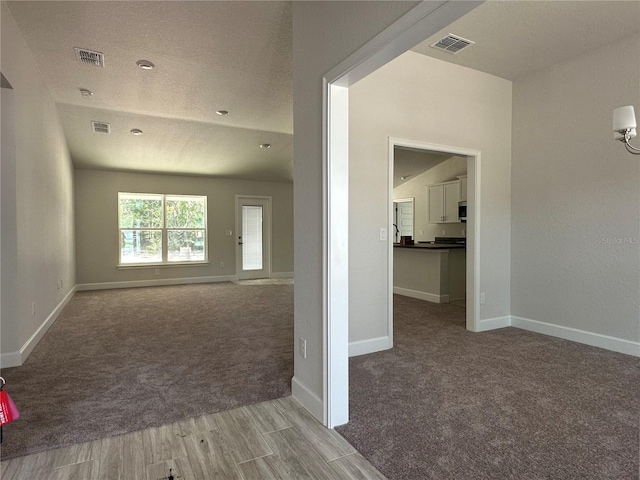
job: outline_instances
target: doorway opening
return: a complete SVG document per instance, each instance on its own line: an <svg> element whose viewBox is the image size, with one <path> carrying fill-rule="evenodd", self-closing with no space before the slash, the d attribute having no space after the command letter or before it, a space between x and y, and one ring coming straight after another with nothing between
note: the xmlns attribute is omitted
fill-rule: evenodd
<svg viewBox="0 0 640 480"><path fill-rule="evenodd" d="M393 24L326 74L323 78L324 97L323 102L323 327L323 388L322 411L323 423L330 428L347 423L349 418L349 243L349 210L343 207L348 204L349 180L349 87L465 14L477 6L480 2L422 2ZM478 227L480 217L476 214L475 225L469 225L469 229ZM477 308L466 313L475 320ZM386 237L386 228L382 228L381 237ZM459 153L473 156L476 152ZM480 273L476 267L474 277ZM469 261L477 262L475 257Z"/></svg>
<svg viewBox="0 0 640 480"><path fill-rule="evenodd" d="M393 221L399 217L396 208L397 202L402 203L411 194L413 210L413 236L410 241L421 251L406 252L402 249L408 247L395 244L389 244L389 296L388 331L393 333L393 297L395 293L438 303L463 302L466 310L466 330L478 331L479 323L478 287L479 283L479 245L480 163L481 153L475 150L390 137L389 142L389 214L391 229L395 231ZM444 244L465 244L464 248L457 246L442 250L435 244L440 238ZM458 212L462 201L467 215L462 223ZM419 271L417 275L399 274L408 268ZM424 260L425 266L416 265L416 260ZM398 251L398 264L393 260ZM405 258L409 252L411 257Z"/></svg>

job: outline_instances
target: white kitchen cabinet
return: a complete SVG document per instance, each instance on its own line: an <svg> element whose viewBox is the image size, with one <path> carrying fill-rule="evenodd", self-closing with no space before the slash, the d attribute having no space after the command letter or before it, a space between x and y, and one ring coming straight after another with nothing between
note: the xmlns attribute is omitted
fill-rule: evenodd
<svg viewBox="0 0 640 480"><path fill-rule="evenodd" d="M462 202L466 202L467 200L467 177L468 176L464 175L462 176L458 176L459 182L460 182L459 197L459 201Z"/></svg>
<svg viewBox="0 0 640 480"><path fill-rule="evenodd" d="M459 223L458 212L458 205L460 193L460 181L454 181L428 186L429 192L429 223Z"/></svg>

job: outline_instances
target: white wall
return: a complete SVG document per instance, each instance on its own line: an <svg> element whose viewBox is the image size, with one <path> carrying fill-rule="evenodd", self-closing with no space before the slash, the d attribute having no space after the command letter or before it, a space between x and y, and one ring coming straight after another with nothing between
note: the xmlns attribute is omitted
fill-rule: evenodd
<svg viewBox="0 0 640 480"><path fill-rule="evenodd" d="M294 2L293 13L293 85L294 107L294 179L295 273L296 283L294 304L296 349L293 389L294 393L315 416L322 418L323 377L322 364L323 313L322 294L322 130L322 76L417 4L418 2L320 2ZM298 337L307 339L307 358L303 359L297 354Z"/></svg>
<svg viewBox="0 0 640 480"><path fill-rule="evenodd" d="M466 223L441 224L429 224L429 204L428 185L440 183L452 180L457 180L457 176L465 175L467 170L467 157L454 156L416 176L409 179L401 185L393 189L393 199L414 198L414 237L416 241L433 241L435 236L443 236L466 237Z"/></svg>
<svg viewBox="0 0 640 480"><path fill-rule="evenodd" d="M75 171L76 199L77 276L78 284L138 281L149 281L197 277L233 276L236 272L237 233L235 229L235 194L272 196L272 273L293 273L293 185L287 182L261 182L203 177L82 170ZM117 195L122 192L207 195L208 199L207 215L208 219L209 264L198 266L176 266L159 269L160 275L156 276L153 268L125 269L116 268L119 261L118 242ZM225 230L232 230L233 236L225 236ZM224 267L219 266L224 261Z"/></svg>
<svg viewBox="0 0 640 480"><path fill-rule="evenodd" d="M640 243L640 157L627 153L621 144L614 141L611 129L612 110L618 106L632 105L640 112L640 37L635 36L567 62L536 73L514 83L513 153L512 170L512 267L511 292L512 314L518 317L620 338L639 342Z"/></svg>
<svg viewBox="0 0 640 480"><path fill-rule="evenodd" d="M486 304L481 305L480 316L481 321L510 314L510 221L511 102L512 86L510 81L411 52L407 52L356 84L350 90L350 239L350 342L367 340L386 335L388 304L388 247L386 242L379 241L379 228L387 226L389 193L388 138L392 137L477 150L481 151L480 291L486 293Z"/></svg>
<svg viewBox="0 0 640 480"><path fill-rule="evenodd" d="M3 244L2 287L14 292L13 305L5 312L5 297L2 302L2 338L1 343L3 366L20 363L36 342L26 343L43 325L48 326L54 318L56 309L75 285L74 225L73 206L73 168L55 105L49 92L42 79L37 65L11 15L6 4L0 4L1 20L1 60L0 69L13 88L15 104L14 136L15 140L15 193L12 198L6 197L3 183L2 211L6 213L5 202L14 203L16 216L13 228L16 232L14 248L16 275L8 275L4 261L6 252ZM5 215L3 215L2 235L11 237L11 232L5 229ZM63 289L57 289L57 283L63 280ZM35 314L32 313L32 303L36 303ZM46 327L38 333L43 334Z"/></svg>

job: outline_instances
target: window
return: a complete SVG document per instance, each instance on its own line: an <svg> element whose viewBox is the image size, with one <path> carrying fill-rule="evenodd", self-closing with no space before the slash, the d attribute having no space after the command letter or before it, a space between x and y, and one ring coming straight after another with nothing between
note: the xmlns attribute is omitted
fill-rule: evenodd
<svg viewBox="0 0 640 480"><path fill-rule="evenodd" d="M197 262L207 262L207 231L206 212L207 196L201 196L124 193L120 192L118 196L119 211L120 265L145 264L163 264Z"/></svg>

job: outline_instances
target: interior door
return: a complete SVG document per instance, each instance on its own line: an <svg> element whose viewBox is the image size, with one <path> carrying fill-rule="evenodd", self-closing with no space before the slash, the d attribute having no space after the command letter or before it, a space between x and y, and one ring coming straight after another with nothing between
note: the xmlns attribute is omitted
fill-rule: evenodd
<svg viewBox="0 0 640 480"><path fill-rule="evenodd" d="M414 210L413 199L409 199L407 200L394 200L394 235L395 233L394 243L399 243L401 236L408 236L414 239Z"/></svg>
<svg viewBox="0 0 640 480"><path fill-rule="evenodd" d="M270 278L270 259L271 255L270 240L271 235L270 220L270 199L263 197L238 197L237 202L236 238L237 256L237 278L242 279Z"/></svg>

